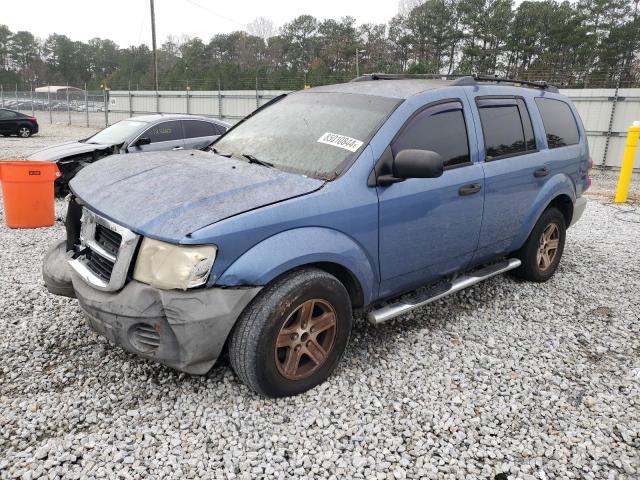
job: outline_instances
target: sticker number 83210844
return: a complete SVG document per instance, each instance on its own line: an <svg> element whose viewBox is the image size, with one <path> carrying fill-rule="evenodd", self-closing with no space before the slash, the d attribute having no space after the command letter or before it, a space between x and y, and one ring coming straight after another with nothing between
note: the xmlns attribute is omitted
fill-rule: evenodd
<svg viewBox="0 0 640 480"><path fill-rule="evenodd" d="M349 151L354 152L358 150L362 146L363 142L359 140L346 136L329 132L325 132L317 141L317 142L326 144L345 149Z"/></svg>

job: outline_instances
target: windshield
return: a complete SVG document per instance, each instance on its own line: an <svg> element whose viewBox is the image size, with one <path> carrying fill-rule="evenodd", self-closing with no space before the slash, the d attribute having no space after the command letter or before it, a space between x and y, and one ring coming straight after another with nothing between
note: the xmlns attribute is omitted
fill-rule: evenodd
<svg viewBox="0 0 640 480"><path fill-rule="evenodd" d="M96 144L120 144L146 124L145 122L134 120L123 120L112 125L99 132L86 140L87 143Z"/></svg>
<svg viewBox="0 0 640 480"><path fill-rule="evenodd" d="M398 99L367 95L335 93L305 92L290 95L263 110L231 130L214 145L215 150L221 154L244 158L251 157L280 169L301 173L320 178L332 178L341 172L355 153L359 150L399 103Z"/></svg>

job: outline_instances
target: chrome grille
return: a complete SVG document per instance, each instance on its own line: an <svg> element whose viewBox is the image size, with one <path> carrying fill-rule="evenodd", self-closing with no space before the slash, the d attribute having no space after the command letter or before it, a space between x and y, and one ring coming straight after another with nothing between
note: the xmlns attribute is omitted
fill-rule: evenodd
<svg viewBox="0 0 640 480"><path fill-rule="evenodd" d="M87 260L86 265L90 270L104 281L109 282L114 267L114 263L107 259L101 256L93 251L89 250L86 254L86 258Z"/></svg>
<svg viewBox="0 0 640 480"><path fill-rule="evenodd" d="M98 223L95 230L95 238L96 242L104 248L108 252L115 256L117 255L122 240L122 236L118 233L105 227L105 226Z"/></svg>
<svg viewBox="0 0 640 480"><path fill-rule="evenodd" d="M132 231L96 214L84 207L83 211L80 241L82 254L68 262L71 266L87 283L100 290L109 291L116 291L123 287L126 282L131 262L140 237Z"/></svg>

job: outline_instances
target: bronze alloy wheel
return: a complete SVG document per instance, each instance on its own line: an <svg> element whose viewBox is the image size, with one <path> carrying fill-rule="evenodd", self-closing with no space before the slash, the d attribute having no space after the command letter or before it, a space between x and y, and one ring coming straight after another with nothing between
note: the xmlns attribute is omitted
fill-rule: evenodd
<svg viewBox="0 0 640 480"><path fill-rule="evenodd" d="M547 225L540 237L536 258L538 267L542 271L546 271L553 263L557 254L560 240L560 230L557 224L552 222Z"/></svg>
<svg viewBox="0 0 640 480"><path fill-rule="evenodd" d="M327 301L319 299L310 299L301 304L287 319L281 328L276 340L275 351L275 360L277 368L281 375L290 380L299 380L309 377L324 364L335 344L337 325L337 316L335 308Z"/></svg>

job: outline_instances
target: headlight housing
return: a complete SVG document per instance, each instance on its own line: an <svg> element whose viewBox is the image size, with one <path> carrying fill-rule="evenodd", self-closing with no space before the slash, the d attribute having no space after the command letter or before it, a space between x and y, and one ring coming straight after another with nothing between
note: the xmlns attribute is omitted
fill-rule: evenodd
<svg viewBox="0 0 640 480"><path fill-rule="evenodd" d="M164 242L145 237L142 242L137 257L133 274L134 279L160 289L180 289L184 290L202 285L207 281L216 256L217 248L213 245L179 245Z"/></svg>

